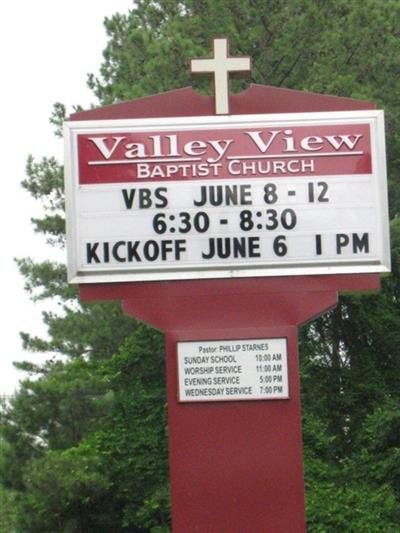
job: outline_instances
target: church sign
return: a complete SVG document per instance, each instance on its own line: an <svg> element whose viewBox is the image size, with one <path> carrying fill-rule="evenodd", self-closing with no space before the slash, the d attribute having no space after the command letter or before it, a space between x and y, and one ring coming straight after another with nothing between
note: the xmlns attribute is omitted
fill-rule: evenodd
<svg viewBox="0 0 400 533"><path fill-rule="evenodd" d="M384 272L390 270L383 112L373 110L336 112L257 115L220 115L203 117L77 121L65 123L69 265L69 280L78 283L317 274Z"/></svg>
<svg viewBox="0 0 400 533"><path fill-rule="evenodd" d="M201 97L206 105L202 108L194 91L176 91L122 104L73 116L65 125L66 156L65 160L68 262L69 282L79 283L83 301L122 299L124 312L165 332L172 519L174 533L198 530L222 533L237 531L278 531L282 533L304 533L305 526L298 343L298 327L337 305L339 290L363 291L379 289L379 273L390 271L390 258L383 112L375 110L371 103L266 87L253 88L235 100L229 98L229 73L250 71L250 59L229 57L227 38L214 39L213 57L191 60L191 72L214 75L214 98Z"/></svg>

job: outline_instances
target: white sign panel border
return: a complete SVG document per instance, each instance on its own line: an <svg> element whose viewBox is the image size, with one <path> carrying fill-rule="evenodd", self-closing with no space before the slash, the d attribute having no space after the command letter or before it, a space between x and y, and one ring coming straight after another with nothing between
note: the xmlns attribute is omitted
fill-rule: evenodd
<svg viewBox="0 0 400 533"><path fill-rule="evenodd" d="M324 274L390 272L390 248L388 222L387 187L385 151L384 118L383 111L377 110L343 112L242 115L140 119L78 121L66 122L64 127L65 149L65 178L67 233L68 275L70 283L91 283L222 278ZM224 264L192 268L176 265L170 267L149 265L141 268L123 269L96 266L96 271L79 267L78 252L80 228L79 221L79 191L92 185L79 185L78 155L77 144L78 135L122 132L128 129L132 132L159 132L171 130L182 131L235 128L279 127L324 125L337 124L357 124L366 122L371 128L371 144L372 174L375 178L374 186L377 199L377 226L379 230L379 260L369 261L354 259L344 259L341 263L321 260L316 264L294 261L290 263L283 260L280 265L256 265L251 263L239 266ZM273 181L281 178L267 178ZM313 174L313 178L319 177Z"/></svg>

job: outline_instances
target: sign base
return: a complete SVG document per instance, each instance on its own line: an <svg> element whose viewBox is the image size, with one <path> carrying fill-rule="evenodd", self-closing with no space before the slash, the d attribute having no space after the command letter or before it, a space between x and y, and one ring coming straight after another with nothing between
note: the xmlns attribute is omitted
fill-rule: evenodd
<svg viewBox="0 0 400 533"><path fill-rule="evenodd" d="M297 340L298 326L336 306L339 290L366 291L380 288L379 274L362 275L313 276L284 278L258 278L234 280L215 280L81 286L81 299L122 299L125 312L150 324L166 333L169 442L173 533L201 532L214 533L301 533L305 531L300 392ZM179 402L178 343L238 339L287 339L287 371L289 399L204 402Z"/></svg>
<svg viewBox="0 0 400 533"><path fill-rule="evenodd" d="M174 533L193 531L215 533L253 533L258 532L303 533L305 529L300 397L297 349L297 329L293 327L280 328L276 327L247 331L252 337L267 338L287 338L290 400L286 400L183 403L177 402L176 394L177 356L176 351L177 341L186 340L192 336L186 332L175 332L167 334L166 342L168 367L170 458L170 470L172 493L173 529ZM228 339L237 332L223 330L211 332L220 339ZM209 332L197 332L196 337L210 337Z"/></svg>

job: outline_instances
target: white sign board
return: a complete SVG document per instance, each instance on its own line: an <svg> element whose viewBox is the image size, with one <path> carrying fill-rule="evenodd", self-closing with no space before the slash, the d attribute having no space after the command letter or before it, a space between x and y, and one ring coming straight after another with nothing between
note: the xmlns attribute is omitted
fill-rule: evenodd
<svg viewBox="0 0 400 533"><path fill-rule="evenodd" d="M177 351L178 355L179 401L183 402L285 399L289 398L288 383L287 350L287 343L285 338L274 338L271 339L233 340L186 342L178 342Z"/></svg>
<svg viewBox="0 0 400 533"><path fill-rule="evenodd" d="M388 219L383 112L379 111L342 112L272 115L252 115L72 122L65 125L67 226L69 281L78 283L289 275L380 272L390 271Z"/></svg>

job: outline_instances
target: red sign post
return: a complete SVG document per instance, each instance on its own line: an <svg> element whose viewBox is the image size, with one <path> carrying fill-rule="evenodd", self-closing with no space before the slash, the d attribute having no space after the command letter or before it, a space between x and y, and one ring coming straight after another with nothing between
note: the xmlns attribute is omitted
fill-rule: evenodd
<svg viewBox="0 0 400 533"><path fill-rule="evenodd" d="M174 533L200 532L231 533L301 533L305 529L300 394L297 327L336 305L339 291L378 290L379 272L387 270L387 234L379 229L379 219L385 216L385 202L378 204L378 215L370 216L370 198L376 189L371 176L379 173L376 153L370 146L375 127L357 117L358 112L375 109L372 103L254 85L246 91L230 98L230 112L238 118L234 130L226 123L215 123L215 131L200 118L213 116L215 99L197 94L190 88L74 114L68 128L76 134L69 143L77 159L66 169L78 187L70 211L80 219L70 225L71 280L80 283L81 300L121 299L125 312L165 332L166 340L170 471ZM339 187L349 174L364 182L365 196L356 207L362 215L345 219L353 225L348 231L331 229L332 218L320 216L326 199L346 211ZM254 117L293 113L323 113L355 111L356 117L338 130L330 124L316 125L283 124L256 128ZM103 237L98 236L98 211L111 214ZM211 246L230 245L230 253L219 251L211 262ZM264 174L256 163L282 162ZM108 198L119 202L114 221ZM220 185L224 201L211 197ZM174 191L187 183L185 192L177 195ZM315 230L306 225L315 216ZM318 263L316 270L307 271L314 260ZM223 188L230 178L234 180L230 189ZM184 210L179 201L190 203ZM104 121L111 121L108 133ZM310 243L308 253L300 251ZM94 130L101 122L104 129ZM101 206L93 210L91 202ZM127 129L127 119L134 125Z"/></svg>

